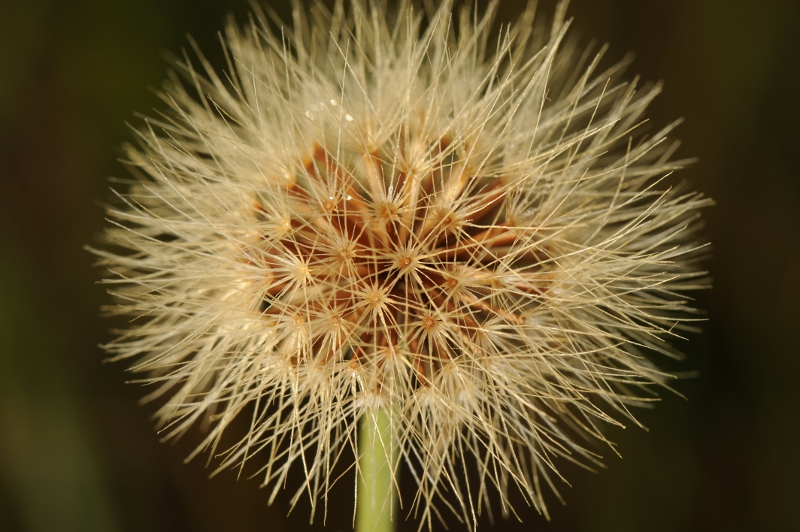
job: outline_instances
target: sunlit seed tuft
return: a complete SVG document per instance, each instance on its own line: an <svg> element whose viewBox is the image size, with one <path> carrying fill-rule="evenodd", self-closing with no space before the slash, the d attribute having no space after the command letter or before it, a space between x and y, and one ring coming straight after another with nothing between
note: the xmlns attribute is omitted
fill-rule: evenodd
<svg viewBox="0 0 800 532"><path fill-rule="evenodd" d="M609 444L603 424L637 423L630 409L650 404L670 378L650 361L659 355L678 356L668 343L696 319L686 292L708 286L697 264L701 251L698 210L710 203L699 194L664 184L685 162L672 158L677 144L666 139L676 124L644 132L644 110L661 88L621 80L628 60L599 72L603 51L586 53L568 37L564 2L545 31L530 9L498 35L491 31L495 5L479 15L446 1L423 17L407 1L387 13L382 3L353 0L296 12L295 26L277 30L258 12L252 26L228 26L224 41L227 70L221 75L203 60L181 63L162 96L171 111L137 131L138 146L126 151L137 180L109 213L108 251L96 251L112 274L106 282L118 302L113 312L134 319L106 349L116 359L132 359L154 389L149 398L168 397L156 413L165 436L175 439L199 421L210 427L198 449L220 458L220 469L261 460L261 477L273 500L294 467L306 475L291 501L307 494L314 510L353 455L341 451L357 447L357 418L379 407L390 415L405 469L417 483L417 495L401 497L405 507L427 527L447 508L471 526L492 499L507 513L513 488L546 515L545 492L557 490L559 463L601 464L595 441ZM238 416L250 427L233 446L222 447L222 439Z"/></svg>

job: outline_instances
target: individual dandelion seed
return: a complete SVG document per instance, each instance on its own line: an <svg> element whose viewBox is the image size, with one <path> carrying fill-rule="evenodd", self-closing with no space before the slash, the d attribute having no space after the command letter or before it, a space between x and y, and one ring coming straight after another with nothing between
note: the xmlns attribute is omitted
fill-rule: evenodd
<svg viewBox="0 0 800 532"><path fill-rule="evenodd" d="M598 73L601 55L567 41L566 2L560 4L550 25L541 24L530 6L517 22L493 34L494 3L482 14L446 2L421 12L405 1L392 10L380 2L354 1L294 9L294 25L279 30L259 11L244 28L229 24L222 42L228 68L219 75L198 52L200 70L185 58L161 95L170 110L138 130L138 145L127 152L136 177L109 214L108 249L95 251L112 274L106 282L118 301L113 312L134 318L107 348L115 359L137 359L132 368L154 389L147 398L166 397L156 416L165 435L173 439L200 422L208 431L198 450L220 458L220 468L241 467L256 456L272 502L294 467L305 475L291 502L307 494L313 507L326 497L350 448L362 460L354 465L370 496L377 497L364 477L370 450L391 465L387 485L397 484L395 454L418 485L416 495L399 499L424 528L450 510L471 528L493 499L507 513L513 489L546 515L544 491L557 492L558 461L600 464L598 442L610 445L601 426L636 421L628 408L649 404L670 378L649 360L656 354L677 355L666 341L693 320L686 292L708 284L699 268L698 209L710 203L699 194L665 186L663 179L686 162L671 159L677 143L665 140L676 123L647 136L642 127L644 111L661 86L619 81L629 59ZM250 429L234 445L220 445L236 417L245 417ZM384 509L395 504L389 495L375 503Z"/></svg>

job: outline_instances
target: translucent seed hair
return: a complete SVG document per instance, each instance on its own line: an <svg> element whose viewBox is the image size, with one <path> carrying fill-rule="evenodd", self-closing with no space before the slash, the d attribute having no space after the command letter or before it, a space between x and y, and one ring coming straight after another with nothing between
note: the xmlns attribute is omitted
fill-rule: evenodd
<svg viewBox="0 0 800 532"><path fill-rule="evenodd" d="M330 10L317 2L307 9L296 6L289 26L258 10L244 25L229 23L221 40L227 64L215 70L198 50L178 62L161 95L168 110L135 129L137 144L126 149L133 177L118 193L99 257L110 273L105 283L116 299L110 313L129 317L107 349L113 359L128 359L158 404L158 427L172 439L198 424L205 437L194 454L207 453L221 469L253 463L272 501L285 486L317 508L342 470L357 469L357 419L386 412L404 474L415 480L417 492L400 494L403 510L426 527L449 512L472 527L481 511L493 506L509 513L509 494L515 490L546 516L545 499L565 484L556 467L569 460L593 468L611 448L603 425L638 424L629 409L651 403L671 378L654 364L661 356L679 356L669 343L697 317L685 293L708 285L697 264L701 247L698 210L710 201L674 183L671 173L687 163L672 157L678 143L667 138L678 122L659 128L643 124L646 107L662 88L621 79L629 59L600 71L602 52L581 47L567 37L566 2L546 24L531 6L511 25L493 26L496 2L484 12L446 2L424 8L408 1L391 8L382 1L340 0ZM302 471L302 484L286 486L292 468ZM244 418L245 434L230 427L236 418Z"/></svg>

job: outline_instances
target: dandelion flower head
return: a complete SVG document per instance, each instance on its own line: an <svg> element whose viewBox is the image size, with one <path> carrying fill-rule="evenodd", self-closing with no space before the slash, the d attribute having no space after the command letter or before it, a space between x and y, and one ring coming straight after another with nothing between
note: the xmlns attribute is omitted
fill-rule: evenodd
<svg viewBox="0 0 800 532"><path fill-rule="evenodd" d="M169 111L146 121L126 154L135 176L109 213L108 247L98 252L112 276L106 282L116 297L114 311L133 319L106 348L117 359L130 359L162 403L156 415L167 437L176 437L194 425L203 425L206 436L196 452L210 452L224 469L261 457L259 474L273 499L294 467L304 472L294 500L307 493L314 506L333 484L335 467L350 467L357 440L356 420L381 408L390 416L394 443L418 492L403 505L428 524L439 515L437 500L469 523L496 496L504 509L513 488L545 514L545 492L557 490L559 462L597 463L607 424L635 423L629 407L649 404L670 379L651 360L662 354L677 355L668 343L693 315L685 293L708 283L698 268L698 209L708 202L699 194L663 184L666 177L685 163L672 158L677 143L666 138L676 124L646 133L643 114L661 87L621 80L628 59L600 72L602 52L578 47L568 36L564 2L547 25L529 7L515 23L493 30L494 3L483 13L445 1L428 9L355 0L295 9L293 24L280 27L258 10L245 27L230 23L222 39L227 67L216 71L200 54L179 62L162 95ZM250 428L224 447L220 441L238 417Z"/></svg>

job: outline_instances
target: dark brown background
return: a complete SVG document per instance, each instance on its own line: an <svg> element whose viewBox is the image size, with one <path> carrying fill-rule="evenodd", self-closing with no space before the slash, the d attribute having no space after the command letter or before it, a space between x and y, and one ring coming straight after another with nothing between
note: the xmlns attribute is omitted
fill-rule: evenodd
<svg viewBox="0 0 800 532"><path fill-rule="evenodd" d="M83 244L96 242L104 217L97 200L109 197L106 177L123 174L116 147L131 137L124 123L160 105L147 86L159 86L165 72L164 51L181 51L190 32L213 60L221 59L215 35L227 12L244 21L248 9L245 1L179 0L4 0L0 6L0 530L61 531L212 531L233 530L295 531L309 529L305 501L287 518L287 495L270 508L256 480L237 479L233 471L208 481L203 460L182 464L194 440L161 445L148 417L154 409L135 403L144 391L126 383L125 364L104 364L97 344L107 340L107 323L98 318L98 305L107 301ZM632 72L668 83L648 114L658 126L682 115L687 121L677 132L684 142L679 154L701 160L681 176L718 201L705 215L715 254L709 264L716 287L699 298L711 320L683 347L689 359L673 370L699 370L699 377L677 384L688 400L668 395L656 410L639 413L650 433L634 428L611 432L625 458L607 457L608 470L595 474L564 468L574 487L564 486L565 508L552 497L553 521L548 523L531 509L520 507L525 523L498 522L500 530L800 530L800 423L798 419L800 295L800 5L791 0L574 0L570 12L581 35L612 43L609 57L618 58L631 49L638 53ZM334 492L326 530L348 530L352 497L349 479ZM498 18L512 21L521 6L506 0ZM542 10L552 14L554 1L542 1ZM323 530L320 518L311 529ZM464 528L451 520L452 531Z"/></svg>

